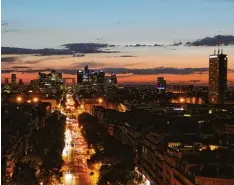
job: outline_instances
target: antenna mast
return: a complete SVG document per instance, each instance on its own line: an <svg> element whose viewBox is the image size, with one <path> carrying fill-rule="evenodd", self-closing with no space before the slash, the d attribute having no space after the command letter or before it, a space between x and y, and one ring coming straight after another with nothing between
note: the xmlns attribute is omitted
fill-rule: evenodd
<svg viewBox="0 0 234 185"><path fill-rule="evenodd" d="M219 30L218 39L218 54L220 54L220 32Z"/></svg>

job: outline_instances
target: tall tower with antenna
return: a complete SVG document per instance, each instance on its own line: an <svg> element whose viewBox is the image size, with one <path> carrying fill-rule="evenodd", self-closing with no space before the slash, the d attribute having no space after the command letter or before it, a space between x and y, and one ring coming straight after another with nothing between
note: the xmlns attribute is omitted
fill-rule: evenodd
<svg viewBox="0 0 234 185"><path fill-rule="evenodd" d="M209 103L214 104L224 104L225 100L225 95L227 88L227 70L228 56L225 54L223 54L223 49L220 49L221 43L220 37L220 33L219 32L218 39L218 45L217 43L218 50L216 54L216 50L214 50L214 54L210 55L209 58Z"/></svg>

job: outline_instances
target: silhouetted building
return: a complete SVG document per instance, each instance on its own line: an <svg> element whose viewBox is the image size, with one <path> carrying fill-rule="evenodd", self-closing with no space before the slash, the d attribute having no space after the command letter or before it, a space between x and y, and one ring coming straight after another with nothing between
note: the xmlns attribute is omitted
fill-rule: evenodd
<svg viewBox="0 0 234 185"><path fill-rule="evenodd" d="M12 84L16 84L16 74L12 74L11 77L11 82Z"/></svg>
<svg viewBox="0 0 234 185"><path fill-rule="evenodd" d="M9 83L8 78L5 78L5 85L8 85Z"/></svg>
<svg viewBox="0 0 234 185"><path fill-rule="evenodd" d="M61 79L62 79L62 73L58 73L58 78Z"/></svg>
<svg viewBox="0 0 234 185"><path fill-rule="evenodd" d="M166 92L166 80L164 80L164 77L158 77L157 80L157 88L159 92L159 94L165 94Z"/></svg>
<svg viewBox="0 0 234 185"><path fill-rule="evenodd" d="M21 85L23 85L24 84L22 79L19 79L19 80L18 84Z"/></svg>
<svg viewBox="0 0 234 185"><path fill-rule="evenodd" d="M105 72L101 70L99 70L98 77L98 81L97 79L98 83L104 83L105 79Z"/></svg>
<svg viewBox="0 0 234 185"><path fill-rule="evenodd" d="M77 70L77 84L81 84L83 81L83 71L81 70Z"/></svg>
<svg viewBox="0 0 234 185"><path fill-rule="evenodd" d="M51 74L54 75L56 74L56 72L53 68L53 70L51 70Z"/></svg>
<svg viewBox="0 0 234 185"><path fill-rule="evenodd" d="M84 68L84 74L88 74L89 73L89 69L87 64Z"/></svg>
<svg viewBox="0 0 234 185"><path fill-rule="evenodd" d="M214 51L214 54L209 56L209 102L212 104L223 104L224 102L225 93L227 88L227 63L228 59L226 54L223 54L223 51L218 50L218 51L217 55Z"/></svg>
<svg viewBox="0 0 234 185"><path fill-rule="evenodd" d="M111 79L116 86L117 83L117 78L115 73L112 73L111 78Z"/></svg>

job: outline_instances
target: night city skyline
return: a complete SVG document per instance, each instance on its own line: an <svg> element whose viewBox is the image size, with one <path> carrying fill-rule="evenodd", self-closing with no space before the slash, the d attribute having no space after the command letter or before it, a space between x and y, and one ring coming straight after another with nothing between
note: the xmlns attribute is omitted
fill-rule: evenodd
<svg viewBox="0 0 234 185"><path fill-rule="evenodd" d="M92 0L68 0L64 1L50 0L2 0L1 36L2 40L1 51L1 184L8 185L234 185L234 23L234 0Z"/></svg>

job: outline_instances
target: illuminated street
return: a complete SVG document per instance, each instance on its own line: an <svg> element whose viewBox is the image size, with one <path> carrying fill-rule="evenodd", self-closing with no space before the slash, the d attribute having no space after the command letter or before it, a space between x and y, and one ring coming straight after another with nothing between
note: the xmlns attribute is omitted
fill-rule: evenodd
<svg viewBox="0 0 234 185"><path fill-rule="evenodd" d="M68 112L70 113L64 113L68 116L66 121L65 142L65 147L63 151L63 160L65 161L65 165L63 167L63 176L62 180L63 184L68 185L72 184L73 185L93 185L97 184L99 176L99 170L101 165L99 164L95 164L91 170L87 166L87 159L89 159L91 155L95 152L93 149L88 149L88 147L86 141L82 135L81 133L81 129L76 119L74 119L78 117L76 112L82 113L82 111L81 110L77 111L78 110L72 108L74 103L72 97L72 96L67 95L66 107L67 106L68 106L72 107L69 111Z"/></svg>

